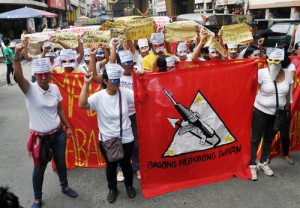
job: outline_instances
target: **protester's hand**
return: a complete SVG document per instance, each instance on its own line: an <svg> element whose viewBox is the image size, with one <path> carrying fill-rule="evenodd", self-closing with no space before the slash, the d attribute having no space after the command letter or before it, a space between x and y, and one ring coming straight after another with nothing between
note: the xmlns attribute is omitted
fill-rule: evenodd
<svg viewBox="0 0 300 208"><path fill-rule="evenodd" d="M101 44L100 45L99 43L98 48L102 48L103 50L106 49L106 44L104 43Z"/></svg>
<svg viewBox="0 0 300 208"><path fill-rule="evenodd" d="M218 36L222 37L222 30L221 28L218 32Z"/></svg>
<svg viewBox="0 0 300 208"><path fill-rule="evenodd" d="M112 45L116 47L119 43L119 39L117 38L113 38Z"/></svg>
<svg viewBox="0 0 300 208"><path fill-rule="evenodd" d="M92 47L90 50L90 56L91 56L95 57L98 49L98 47Z"/></svg>
<svg viewBox="0 0 300 208"><path fill-rule="evenodd" d="M258 41L258 46L261 47L262 47L264 42L264 38L260 38Z"/></svg>
<svg viewBox="0 0 300 208"><path fill-rule="evenodd" d="M134 69L135 74L138 76L140 76L144 74L144 71L138 70L139 69Z"/></svg>
<svg viewBox="0 0 300 208"><path fill-rule="evenodd" d="M119 36L118 37L118 38L121 44L124 42L124 39L122 35L121 35Z"/></svg>
<svg viewBox="0 0 300 208"><path fill-rule="evenodd" d="M289 45L288 51L292 51L293 47L292 45Z"/></svg>
<svg viewBox="0 0 300 208"><path fill-rule="evenodd" d="M78 43L82 43L82 40L80 35L77 35L76 40L77 38Z"/></svg>
<svg viewBox="0 0 300 208"><path fill-rule="evenodd" d="M16 45L15 48L15 54L20 54L23 49L24 49L24 45L20 43Z"/></svg>
<svg viewBox="0 0 300 208"><path fill-rule="evenodd" d="M29 153L28 151L29 157L30 158L32 158L33 154L31 150Z"/></svg>
<svg viewBox="0 0 300 208"><path fill-rule="evenodd" d="M205 30L201 30L200 35L200 40L203 44L206 40L208 35L208 32Z"/></svg>
<svg viewBox="0 0 300 208"><path fill-rule="evenodd" d="M54 43L58 43L59 42L58 38L53 37L52 36L49 40Z"/></svg>
<svg viewBox="0 0 300 208"><path fill-rule="evenodd" d="M74 135L73 134L71 128L70 127L66 129L67 137L70 138Z"/></svg>
<svg viewBox="0 0 300 208"><path fill-rule="evenodd" d="M86 73L84 77L84 81L85 83L90 84L90 83L92 80L93 76L93 72L90 72Z"/></svg>

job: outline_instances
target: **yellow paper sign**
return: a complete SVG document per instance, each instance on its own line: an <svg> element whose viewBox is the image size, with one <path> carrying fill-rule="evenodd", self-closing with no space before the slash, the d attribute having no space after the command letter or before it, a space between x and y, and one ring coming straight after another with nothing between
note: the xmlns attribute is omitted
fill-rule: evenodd
<svg viewBox="0 0 300 208"><path fill-rule="evenodd" d="M154 26L153 19L149 18L137 18L127 21L126 21L125 25L127 29L126 34L126 38L129 40L136 40L146 38L150 38L152 33L154 33Z"/></svg>
<svg viewBox="0 0 300 208"><path fill-rule="evenodd" d="M100 44L105 44L107 48L108 46L109 48L109 42L111 38L111 31L85 31L83 35L83 47L85 48L94 47L92 46L97 46Z"/></svg>
<svg viewBox="0 0 300 208"><path fill-rule="evenodd" d="M166 31L165 38L166 36L166 41L170 42L183 41L195 40L197 36L196 29L196 23L193 21L178 21L176 22L170 23L166 23L165 25Z"/></svg>
<svg viewBox="0 0 300 208"><path fill-rule="evenodd" d="M78 46L77 35L76 33L70 32L58 32L53 35L50 37L56 38L61 41L65 43L71 47L72 48L74 48ZM61 45L54 43L55 47L61 48Z"/></svg>
<svg viewBox="0 0 300 208"><path fill-rule="evenodd" d="M49 37L48 35L44 35L40 33L39 34L35 33L37 34L30 34L26 35L26 40L25 44L27 44L28 52L32 55L37 55L41 54L41 48L43 45L44 41L46 41L50 38Z"/></svg>
<svg viewBox="0 0 300 208"><path fill-rule="evenodd" d="M125 26L119 23L112 22L108 21L106 21L101 27L102 30L110 30L111 32L111 38L116 38L120 36L123 36L125 41L126 39Z"/></svg>
<svg viewBox="0 0 300 208"><path fill-rule="evenodd" d="M240 23L242 24L238 24L222 26L222 39L224 44L231 43L242 44L246 43L253 42L253 37L249 27L246 23Z"/></svg>

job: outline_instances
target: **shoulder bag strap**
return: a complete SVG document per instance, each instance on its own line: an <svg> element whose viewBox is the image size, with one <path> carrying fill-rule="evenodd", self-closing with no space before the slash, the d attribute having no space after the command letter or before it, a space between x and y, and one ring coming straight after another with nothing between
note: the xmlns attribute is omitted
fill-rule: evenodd
<svg viewBox="0 0 300 208"><path fill-rule="evenodd" d="M119 105L120 119L120 138L122 138L122 98L120 88L119 91Z"/></svg>
<svg viewBox="0 0 300 208"><path fill-rule="evenodd" d="M276 109L280 108L279 107L278 94L277 85L275 80L274 82L276 93Z"/></svg>

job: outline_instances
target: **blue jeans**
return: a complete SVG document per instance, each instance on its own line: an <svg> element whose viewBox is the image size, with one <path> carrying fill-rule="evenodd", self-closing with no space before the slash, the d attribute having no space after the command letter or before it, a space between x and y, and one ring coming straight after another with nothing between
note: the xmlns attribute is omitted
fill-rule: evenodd
<svg viewBox="0 0 300 208"><path fill-rule="evenodd" d="M132 114L134 115L129 116L129 118L131 122L132 131L134 136L134 145L132 155L132 167L135 172L140 169L139 155L138 148L138 137L137 133L136 118L136 114Z"/></svg>
<svg viewBox="0 0 300 208"><path fill-rule="evenodd" d="M260 161L261 163L266 162L270 153L272 142L277 132L273 130L274 121L275 119L275 115L270 115L263 112L259 110L254 107L252 118L252 128L251 149L251 160L250 165L255 165L256 163L256 158L258 147L262 137L263 137L262 150Z"/></svg>
<svg viewBox="0 0 300 208"><path fill-rule="evenodd" d="M47 145L49 145L51 152L52 150L53 158L54 162L55 162L57 173L59 177L60 182L60 186L61 186L63 190L64 188L68 187L67 172L65 159L66 143L66 135L62 127L57 131L57 132L51 135L45 136L42 137L42 146ZM38 170L34 165L32 176L34 195L35 200L40 200L42 197L42 188L44 176L44 173L46 169L48 161L43 158L40 158L40 167Z"/></svg>

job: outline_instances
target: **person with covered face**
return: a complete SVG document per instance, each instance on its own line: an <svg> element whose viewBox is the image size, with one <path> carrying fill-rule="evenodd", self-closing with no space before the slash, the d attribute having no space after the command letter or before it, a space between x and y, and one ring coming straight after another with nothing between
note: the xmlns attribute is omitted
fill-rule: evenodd
<svg viewBox="0 0 300 208"><path fill-rule="evenodd" d="M188 54L188 49L186 43L187 42L179 42L179 44L177 46L176 51L176 55L178 59L178 61L191 61L191 55Z"/></svg>
<svg viewBox="0 0 300 208"><path fill-rule="evenodd" d="M150 51L150 47L148 39L139 39L137 42L137 46L136 48L131 40L127 40L128 45L130 49L130 50L134 56L133 60L135 64L135 68L140 71L143 72L142 61L142 59L148 55L149 55Z"/></svg>
<svg viewBox="0 0 300 208"><path fill-rule="evenodd" d="M152 49L152 53L151 53L143 58L142 62L142 66L145 72L152 72L153 70L157 68L156 63L158 56L163 55L171 56L172 54L167 53L164 48L165 38L163 33L154 33L151 35Z"/></svg>
<svg viewBox="0 0 300 208"><path fill-rule="evenodd" d="M226 58L231 59L235 59L237 58L239 54L238 53L238 44L232 43L228 43L227 45L226 43L228 57Z"/></svg>
<svg viewBox="0 0 300 208"><path fill-rule="evenodd" d="M16 79L18 80L18 84L25 97L26 104L29 115L29 119L30 135L27 142L27 146L29 154L33 159L34 165L32 176L32 180L34 193L34 201L31 207L36 208L42 207L42 188L45 170L49 161L53 158L59 178L61 187L61 191L70 197L74 198L78 196L77 192L69 187L68 183L65 157L66 147L66 135L72 138L72 132L71 127L65 115L62 105L62 97L58 88L55 84L50 84L51 71L51 67L49 58L32 59L32 70L36 79L35 83L30 82L24 78L20 61L19 56L23 48L22 44L16 46L14 63ZM62 124L66 127L66 134L62 125Z"/></svg>
<svg viewBox="0 0 300 208"><path fill-rule="evenodd" d="M78 68L79 66L78 62L76 58L77 52L72 49L62 49L60 52L60 59L62 67L57 67L53 68L53 71L57 73L81 73L82 71Z"/></svg>
<svg viewBox="0 0 300 208"><path fill-rule="evenodd" d="M131 158L134 145L134 137L132 131L131 123L129 117L129 106L134 105L134 100L133 91L126 88L120 87L120 80L123 75L123 68L117 64L111 63L106 65L106 69L104 70L102 75L103 83L103 89L95 93L88 97L88 89L93 77L92 73L86 73L84 79L84 84L80 95L78 104L80 108L90 110L95 110L97 113L98 126L100 131L99 142L99 147L102 154L105 159L106 165L106 177L107 179L109 192L107 197L108 203L114 203L119 193L117 187L117 166L120 165L125 177L125 181L124 182L127 194L130 199L135 198L136 192L132 185L133 185L133 172L131 164ZM103 147L103 142L116 137L121 137L124 151L124 156L121 160L114 162L110 162L107 157L106 151ZM120 125L120 117L122 122Z"/></svg>
<svg viewBox="0 0 300 208"><path fill-rule="evenodd" d="M276 104L276 88L277 86L279 105L279 109L284 109L288 110L290 105L290 98L293 82L290 72L283 69L282 62L284 59L284 50L277 48L267 48L267 59L268 67L258 70L258 80L259 90L255 100L252 118L252 126L251 149L251 155L250 168L252 175L252 180L257 180L257 174L256 169L260 169L268 176L273 176L274 174L269 165L267 160L269 155L273 139L277 133L273 128L275 118ZM261 141L263 136L262 149L262 153L260 159L256 165L256 159L258 147Z"/></svg>
<svg viewBox="0 0 300 208"><path fill-rule="evenodd" d="M109 55L105 44L100 44L97 50L96 57L97 60L96 65L96 69L98 73L103 73L104 68L105 70L105 66L109 61Z"/></svg>

